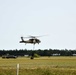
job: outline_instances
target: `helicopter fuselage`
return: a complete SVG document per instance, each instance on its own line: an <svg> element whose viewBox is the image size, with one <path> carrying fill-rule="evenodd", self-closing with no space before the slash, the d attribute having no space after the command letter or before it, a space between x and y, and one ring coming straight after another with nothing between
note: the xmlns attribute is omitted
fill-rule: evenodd
<svg viewBox="0 0 76 75"><path fill-rule="evenodd" d="M41 41L38 39L32 39L26 40L26 41L22 39L20 42L21 43L27 43L34 44L38 43L38 45Z"/></svg>

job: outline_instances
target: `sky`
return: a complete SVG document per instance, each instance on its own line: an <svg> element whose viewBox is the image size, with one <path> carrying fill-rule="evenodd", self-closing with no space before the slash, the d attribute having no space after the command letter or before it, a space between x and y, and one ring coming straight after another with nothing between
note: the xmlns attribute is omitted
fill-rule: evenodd
<svg viewBox="0 0 76 75"><path fill-rule="evenodd" d="M33 48L33 45L31 44L22 44L18 42L21 40L20 37L23 36L27 37L29 35L37 36L48 35L46 36L40 37L41 42L38 46L38 44L35 45L35 49L76 49L76 0L0 0L0 49L31 49Z"/></svg>

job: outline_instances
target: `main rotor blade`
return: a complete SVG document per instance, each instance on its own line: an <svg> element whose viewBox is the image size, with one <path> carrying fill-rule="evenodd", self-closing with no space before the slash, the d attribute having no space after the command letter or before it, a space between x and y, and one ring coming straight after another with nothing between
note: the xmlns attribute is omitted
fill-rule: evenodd
<svg viewBox="0 0 76 75"><path fill-rule="evenodd" d="M40 36L30 36L28 37L36 38L46 36L48 35L42 35Z"/></svg>
<svg viewBox="0 0 76 75"><path fill-rule="evenodd" d="M46 35L43 35L39 36L30 36L28 37L37 38L45 36L48 36Z"/></svg>
<svg viewBox="0 0 76 75"><path fill-rule="evenodd" d="M45 36L47 36L47 35L35 36L28 35L30 36L26 37L22 37L25 38L37 38Z"/></svg>

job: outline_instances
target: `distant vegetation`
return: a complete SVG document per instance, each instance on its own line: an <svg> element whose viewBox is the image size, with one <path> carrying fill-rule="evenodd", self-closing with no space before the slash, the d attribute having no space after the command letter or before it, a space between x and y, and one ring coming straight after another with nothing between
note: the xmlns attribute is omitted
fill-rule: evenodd
<svg viewBox="0 0 76 75"><path fill-rule="evenodd" d="M65 49L61 50L57 49L46 49L42 50L40 49L36 50L32 50L22 49L18 50L16 49L14 50L0 50L0 56L8 54L12 55L21 56L29 55L30 56L34 54L36 55L36 54L40 56L76 56L76 50L69 50Z"/></svg>

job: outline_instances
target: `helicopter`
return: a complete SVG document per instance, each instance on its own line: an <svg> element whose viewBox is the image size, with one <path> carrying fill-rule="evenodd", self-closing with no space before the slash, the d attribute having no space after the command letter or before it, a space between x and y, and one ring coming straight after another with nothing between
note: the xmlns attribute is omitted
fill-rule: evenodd
<svg viewBox="0 0 76 75"><path fill-rule="evenodd" d="M20 43L31 44L36 45L34 44L39 44L41 41L37 38L42 36L33 36L25 37L21 36L21 40ZM24 38L30 38L28 40L24 40Z"/></svg>

